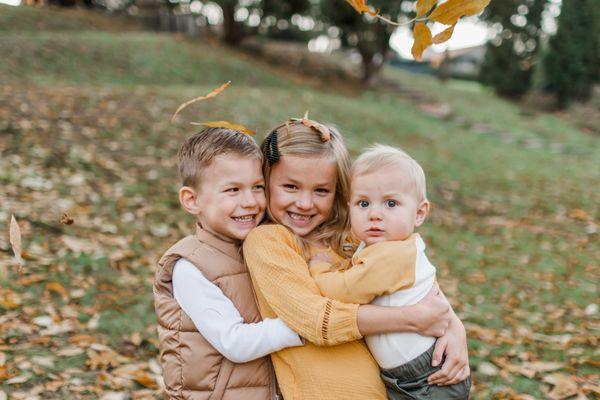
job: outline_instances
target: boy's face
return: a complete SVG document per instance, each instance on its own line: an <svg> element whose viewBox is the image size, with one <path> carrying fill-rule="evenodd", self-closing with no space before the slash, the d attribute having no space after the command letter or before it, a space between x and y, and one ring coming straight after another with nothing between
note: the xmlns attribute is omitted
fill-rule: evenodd
<svg viewBox="0 0 600 400"><path fill-rule="evenodd" d="M419 202L414 192L407 183L407 174L402 172L400 168L390 167L386 170L382 170L352 177L351 186L350 213L352 231L357 238L369 245L382 241L405 240L414 232L415 227L421 225L424 220L429 206L426 200Z"/></svg>
<svg viewBox="0 0 600 400"><path fill-rule="evenodd" d="M215 157L211 164L202 172L199 186L197 190L196 203L198 210L197 217L203 228L227 238L241 240L245 239L247 235L263 218L266 205L263 176L260 162L257 158L233 154L226 154Z"/></svg>

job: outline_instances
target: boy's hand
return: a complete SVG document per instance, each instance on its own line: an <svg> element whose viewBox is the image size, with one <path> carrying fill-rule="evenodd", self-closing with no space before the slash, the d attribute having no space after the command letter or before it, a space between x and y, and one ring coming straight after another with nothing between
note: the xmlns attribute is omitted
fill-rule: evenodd
<svg viewBox="0 0 600 400"><path fill-rule="evenodd" d="M452 317L451 308L446 299L441 294L438 286L434 285L428 294L421 301L410 307L415 307L418 317L414 321L416 332L424 336L442 337L446 332Z"/></svg>
<svg viewBox="0 0 600 400"><path fill-rule="evenodd" d="M330 254L326 252L322 252L314 255L310 258L309 263L309 268L314 266L320 263L323 263L332 264L333 262L332 258Z"/></svg>
<svg viewBox="0 0 600 400"><path fill-rule="evenodd" d="M436 343L432 359L432 366L438 366L442 360L442 358L445 354L445 359L442 368L428 378L429 385L452 385L460 382L464 380L470 375L470 371L466 335L466 331L461 321L453 313L453 318L446 334L439 338Z"/></svg>

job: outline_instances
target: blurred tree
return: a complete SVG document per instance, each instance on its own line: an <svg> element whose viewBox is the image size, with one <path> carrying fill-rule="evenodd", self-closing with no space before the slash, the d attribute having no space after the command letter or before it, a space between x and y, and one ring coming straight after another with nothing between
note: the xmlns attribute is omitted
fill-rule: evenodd
<svg viewBox="0 0 600 400"><path fill-rule="evenodd" d="M548 55L545 60L545 73L546 89L556 95L558 104L561 108L567 106L571 100L585 100L590 97L593 84L599 80L600 52L600 4L595 0L570 0L562 2L562 9L558 21L558 31L550 40Z"/></svg>
<svg viewBox="0 0 600 400"><path fill-rule="evenodd" d="M506 97L517 98L523 95L531 88L534 69L538 59L540 44L542 13L548 0L500 0L491 2L484 13L483 18L490 22L495 35L487 46L485 59L481 70L480 77L481 82L494 88L497 93Z"/></svg>
<svg viewBox="0 0 600 400"><path fill-rule="evenodd" d="M360 15L352 8L338 0L321 0L321 11L323 20L328 24L338 27L341 32L341 40L343 45L350 48L354 48L361 54L363 84L370 86L376 83L379 79L381 70L390 56L389 40L394 31L395 27L380 20L366 15ZM374 0L368 2L372 7L380 10L380 14L391 20L397 20L403 14L401 6L403 2L398 0Z"/></svg>

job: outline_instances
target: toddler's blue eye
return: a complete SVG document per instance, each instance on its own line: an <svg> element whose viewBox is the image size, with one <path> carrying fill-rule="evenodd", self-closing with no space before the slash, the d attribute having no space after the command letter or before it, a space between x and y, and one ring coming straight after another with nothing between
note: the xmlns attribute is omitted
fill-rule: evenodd
<svg viewBox="0 0 600 400"><path fill-rule="evenodd" d="M365 208L369 206L369 202L365 200L362 200L358 201L357 205L362 208Z"/></svg>
<svg viewBox="0 0 600 400"><path fill-rule="evenodd" d="M392 208L396 206L397 206L397 202L394 200L387 200L385 203L386 206L390 208Z"/></svg>

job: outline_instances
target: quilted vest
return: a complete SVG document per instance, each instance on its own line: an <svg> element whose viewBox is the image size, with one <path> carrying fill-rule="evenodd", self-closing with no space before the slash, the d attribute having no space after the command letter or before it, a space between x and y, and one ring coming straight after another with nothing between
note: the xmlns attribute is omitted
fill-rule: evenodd
<svg viewBox="0 0 600 400"><path fill-rule="evenodd" d="M172 277L174 265L180 258L184 258L194 264L206 278L221 289L237 308L246 324L261 321L248 272L243 262L239 245L219 238L198 226L196 234L184 238L171 247L161 258L156 272L153 290L155 308L158 320L158 332L161 363L166 390L170 399L203 400L272 400L276 398L275 379L271 363L267 356L247 363L235 364L228 360L209 344L197 330L189 316L180 308L173 295Z"/></svg>

